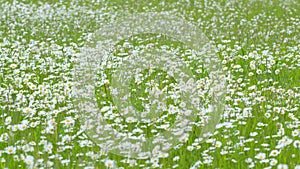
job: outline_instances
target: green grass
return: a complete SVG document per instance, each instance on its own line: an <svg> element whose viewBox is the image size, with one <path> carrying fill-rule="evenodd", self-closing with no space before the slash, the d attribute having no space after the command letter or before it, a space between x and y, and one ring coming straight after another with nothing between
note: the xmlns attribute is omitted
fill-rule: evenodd
<svg viewBox="0 0 300 169"><path fill-rule="evenodd" d="M172 168L175 164L181 169L190 168L198 161L204 162L207 156L213 160L210 164L201 164L196 168L249 168L250 164L244 161L250 157L255 163L254 168L265 168L270 166L270 162L261 163L255 156L261 152L266 153L266 159L274 158L279 162L271 168L277 168L278 164L287 164L291 169L300 164L299 148L295 148L292 143L283 148L277 157L269 157L270 152L276 148L278 141L286 136L294 141L299 140L299 136L292 136L293 131L300 130L299 125L300 114L299 110L300 48L299 36L300 20L299 16L300 8L299 4L293 2L271 1L245 1L241 2L232 0L204 1L180 1L170 0L163 2L156 0L152 1L112 0L106 2L76 1L22 1L0 0L0 134L0 158L0 168L30 168L22 159L30 154L34 158L35 168L83 168L89 166L102 169L106 167L104 161L108 159L115 161L118 167L131 168L146 168L152 165L145 160L136 160L137 164L131 166L120 161L128 158L111 153L101 155L101 150L90 137L81 134L75 138L68 140L74 136L80 131L82 126L81 113L73 107L73 98L65 91L71 91L74 84L72 71L76 63L74 59L80 51L80 47L90 43L87 39L88 34L98 31L102 24L112 19L119 12L156 12L173 10L195 24L210 39L214 41L217 48L220 43L226 48L217 51L218 57L222 62L223 72L226 76L228 89L225 102L227 108L220 123L230 122L232 127L223 127L216 129L211 142L201 142L196 145L193 151L186 150L201 133L201 127L194 127L188 141L179 148L169 150L169 157L159 159L160 168ZM157 42L157 46L166 45L176 48L182 48L181 55L187 49L173 39L159 38L152 34L144 34L136 36L142 40L131 39L134 46L140 46ZM144 110L142 102L138 97L147 97L146 88L146 82L142 85L138 85L132 82L130 87L138 90L132 93L131 101L137 110ZM102 101L113 101L109 91L109 85L100 87L95 90L100 109ZM164 73L159 70L150 75L147 70L143 73L150 76L144 81L156 80L161 88L165 87L162 81L167 79ZM197 80L204 79L208 74L202 66L203 72L197 74L196 69L201 68L199 63L194 61L192 72ZM76 121L68 126L61 123L68 117L72 117ZM5 149L10 146L17 146L15 154L7 154ZM32 90L24 80L26 75L32 75L27 80L37 88ZM44 140L52 144L51 152L45 151ZM279 124L284 128L283 136L273 137L279 130ZM243 116L243 108L252 108L251 114ZM13 129L27 120L26 129ZM117 47L125 41L119 41L113 54L125 50ZM153 136L150 127L143 130L149 137ZM285 113L275 112L274 107L285 108ZM27 113L23 110L30 106L36 113ZM217 148L213 145L215 141L220 141L223 145ZM113 73L112 69L107 68L105 73L109 76ZM172 125L175 118L171 115L168 119ZM133 130L137 125L128 125L128 130ZM172 159L177 156L181 157L177 162ZM249 63L254 63L256 68L252 69ZM44 88L40 95L39 84ZM168 105L175 104L172 100L168 100ZM257 74L257 69L263 70L261 74ZM265 117L265 113L270 113L270 118ZM172 84L177 81L169 77ZM7 123L7 118L11 116L11 122ZM49 166L44 166L48 162L54 163ZM103 97L99 93L105 93L107 97ZM268 126L258 126L261 122ZM90 154L100 154L92 158ZM256 85L256 89L248 88ZM257 131L257 135L249 134ZM248 76L251 71L254 76ZM70 160L66 165L64 160ZM268 143L267 147L261 146ZM280 70L278 74L274 72ZM241 77L242 82L238 82ZM284 92L279 91L284 88ZM288 94L292 90L293 94ZM247 59L242 58L246 55ZM16 67L12 68L13 63ZM39 165L37 160L41 161Z"/></svg>

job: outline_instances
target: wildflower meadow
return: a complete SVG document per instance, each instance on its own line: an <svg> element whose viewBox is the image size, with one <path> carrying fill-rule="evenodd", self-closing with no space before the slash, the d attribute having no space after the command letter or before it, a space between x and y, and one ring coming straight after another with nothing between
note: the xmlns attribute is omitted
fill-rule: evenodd
<svg viewBox="0 0 300 169"><path fill-rule="evenodd" d="M296 0L226 0L106 0L0 0L0 169L62 169L66 168L101 169L147 169L154 168L171 169L175 168L182 169L300 169L300 3Z"/></svg>

